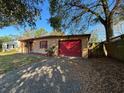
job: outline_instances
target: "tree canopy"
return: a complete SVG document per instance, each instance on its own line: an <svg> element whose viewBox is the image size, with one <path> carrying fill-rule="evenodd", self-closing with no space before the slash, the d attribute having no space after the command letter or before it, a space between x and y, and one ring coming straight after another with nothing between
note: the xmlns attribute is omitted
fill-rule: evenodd
<svg viewBox="0 0 124 93"><path fill-rule="evenodd" d="M40 29L35 31L34 33L35 37L40 37L46 35L47 35L47 31L45 29L41 28Z"/></svg>
<svg viewBox="0 0 124 93"><path fill-rule="evenodd" d="M50 25L55 29L53 30L60 31L61 31L61 17L60 17L54 16L56 17L52 17L49 19Z"/></svg>
<svg viewBox="0 0 124 93"><path fill-rule="evenodd" d="M32 30L25 30L22 35L21 38L26 38L24 39L29 38L33 38L34 36L34 31Z"/></svg>
<svg viewBox="0 0 124 93"><path fill-rule="evenodd" d="M22 33L22 38L27 38L40 37L48 34L46 30L43 28L41 28L37 30L25 30L23 34Z"/></svg>
<svg viewBox="0 0 124 93"><path fill-rule="evenodd" d="M97 32L97 30L93 30L95 31L92 31L89 41L89 43L99 43L100 42Z"/></svg>
<svg viewBox="0 0 124 93"><path fill-rule="evenodd" d="M98 22L99 22L104 25L106 33L106 38L108 42L113 35L113 24L114 20L113 19L121 16L123 12L123 4L124 4L123 0L50 0L51 5L50 7L51 13L53 17L57 17L55 16L62 18L61 23L62 29L70 29L76 31L83 31L91 25L96 24ZM72 29L73 28L75 29Z"/></svg>
<svg viewBox="0 0 124 93"><path fill-rule="evenodd" d="M0 36L0 52L2 49L2 43L11 41L12 39L13 41L13 37L9 36Z"/></svg>
<svg viewBox="0 0 124 93"><path fill-rule="evenodd" d="M1 36L0 39L0 43L7 42L11 41L12 40L14 39L10 36Z"/></svg>
<svg viewBox="0 0 124 93"><path fill-rule="evenodd" d="M60 15L59 17L59 9L58 11L56 6L57 4L56 0L49 0L50 5L50 9L48 10L50 10L51 18L49 20L50 24L53 28L53 29L57 31L61 31L61 25L62 19ZM57 12L57 16L56 14ZM57 10L57 11L56 12L56 10Z"/></svg>
<svg viewBox="0 0 124 93"><path fill-rule="evenodd" d="M28 24L30 26L35 26L35 21L39 18L41 9L39 8L39 4L41 7L42 0L0 0L0 28L5 27L7 26L16 24L17 26L17 24L25 26Z"/></svg>
<svg viewBox="0 0 124 93"><path fill-rule="evenodd" d="M52 31L48 34L53 35L64 35L64 32L60 31L58 31L54 30L56 31Z"/></svg>

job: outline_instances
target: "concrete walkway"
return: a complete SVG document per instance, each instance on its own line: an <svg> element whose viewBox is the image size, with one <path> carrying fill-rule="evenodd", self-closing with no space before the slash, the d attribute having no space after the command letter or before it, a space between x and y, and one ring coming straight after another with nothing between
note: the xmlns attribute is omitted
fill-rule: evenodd
<svg viewBox="0 0 124 93"><path fill-rule="evenodd" d="M78 59L60 58L52 58L48 59L45 59L41 62L36 63L28 66L23 67L20 69L10 72L5 75L0 76L0 93L124 93L124 64L122 63L117 62L111 59L106 58L90 59Z"/></svg>

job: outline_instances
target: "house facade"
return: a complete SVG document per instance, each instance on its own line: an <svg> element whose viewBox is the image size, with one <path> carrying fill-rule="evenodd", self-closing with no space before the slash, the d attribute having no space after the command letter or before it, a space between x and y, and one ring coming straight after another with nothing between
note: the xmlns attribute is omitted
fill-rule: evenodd
<svg viewBox="0 0 124 93"><path fill-rule="evenodd" d="M15 40L17 41L4 42L2 45L2 50L3 52L13 50L11 49L15 49L19 47L19 41Z"/></svg>
<svg viewBox="0 0 124 93"><path fill-rule="evenodd" d="M36 53L47 54L46 48L47 49L48 49L52 47L55 47L54 51L54 55L59 56L65 56L80 57L87 58L88 56L88 43L90 35L91 34L86 34L84 35L73 35L57 36L45 36L37 38L23 39L19 40L20 42L20 52L23 53Z"/></svg>

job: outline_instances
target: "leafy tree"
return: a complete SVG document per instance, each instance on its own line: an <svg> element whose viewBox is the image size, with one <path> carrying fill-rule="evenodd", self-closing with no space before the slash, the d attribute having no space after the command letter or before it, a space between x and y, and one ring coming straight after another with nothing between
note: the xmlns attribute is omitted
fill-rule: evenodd
<svg viewBox="0 0 124 93"><path fill-rule="evenodd" d="M56 0L49 0L50 4L50 9L51 19L50 17L49 21L51 25L54 29L54 30L59 31L61 31L61 25L62 19L58 12L59 10L56 11L57 6L56 8L55 4L56 6L57 4ZM58 15L55 14L58 13Z"/></svg>
<svg viewBox="0 0 124 93"><path fill-rule="evenodd" d="M55 16L57 17L52 17L49 19L50 23L50 25L55 29L53 30L60 31L61 31L61 17L59 17Z"/></svg>
<svg viewBox="0 0 124 93"><path fill-rule="evenodd" d="M10 36L1 36L0 39L0 52L2 49L2 43L11 41L12 39L12 37Z"/></svg>
<svg viewBox="0 0 124 93"><path fill-rule="evenodd" d="M51 32L48 34L53 35L64 35L64 32L60 31L55 31L57 30Z"/></svg>
<svg viewBox="0 0 124 93"><path fill-rule="evenodd" d="M75 27L75 29L82 31L89 26L94 24L95 23L99 22L104 25L106 33L106 39L109 43L111 37L113 36L113 19L120 16L123 10L122 8L124 2L121 0L50 0L51 5L50 8L52 16L58 16L62 18L62 20L61 24L63 29L65 29Z"/></svg>
<svg viewBox="0 0 124 93"><path fill-rule="evenodd" d="M21 38L25 39L24 38L26 39L27 38L40 37L44 35L47 35L47 31L44 30L46 29L41 28L38 30L27 30L23 32L25 33L23 33Z"/></svg>
<svg viewBox="0 0 124 93"><path fill-rule="evenodd" d="M30 26L35 26L35 21L39 18L40 12L41 11L39 7L39 6L42 2L42 0L0 0L0 28L11 25L17 24L26 26L28 24Z"/></svg>
<svg viewBox="0 0 124 93"><path fill-rule="evenodd" d="M99 41L98 37L97 30L94 30L94 32L93 30L90 38L90 41L88 42L93 43L98 43Z"/></svg>
<svg viewBox="0 0 124 93"><path fill-rule="evenodd" d="M2 42L8 42L12 40L13 38L10 36L1 36L0 38L0 42L4 43Z"/></svg>
<svg viewBox="0 0 124 93"><path fill-rule="evenodd" d="M44 35L47 35L47 31L44 31L46 30L42 28L34 32L35 37L40 37Z"/></svg>
<svg viewBox="0 0 124 93"><path fill-rule="evenodd" d="M33 38L34 36L34 31L32 30L25 30L22 35L21 38L25 39L28 38Z"/></svg>

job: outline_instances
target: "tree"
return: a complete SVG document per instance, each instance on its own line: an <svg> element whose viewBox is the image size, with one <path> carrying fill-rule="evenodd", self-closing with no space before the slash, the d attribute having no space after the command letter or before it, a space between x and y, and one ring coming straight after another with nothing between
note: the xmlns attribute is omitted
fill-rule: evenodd
<svg viewBox="0 0 124 93"><path fill-rule="evenodd" d="M22 38L24 39L29 38L40 37L46 35L47 35L47 31L44 30L46 29L41 28L37 30L33 30L29 29L24 31L21 37Z"/></svg>
<svg viewBox="0 0 124 93"><path fill-rule="evenodd" d="M111 37L113 36L113 19L121 15L120 11L121 12L123 11L122 7L121 7L123 3L122 0L50 0L50 3L55 5L50 6L50 8L52 11L51 15L52 14L54 16L59 16L63 19L62 20L61 24L63 29L65 29L75 27L75 29L82 31L89 26L94 24L95 23L99 22L104 25L104 26L106 33L106 39L109 43Z"/></svg>
<svg viewBox="0 0 124 93"><path fill-rule="evenodd" d="M39 6L42 2L42 0L0 0L0 28L5 27L11 25L16 25L14 24L18 25L17 24L26 26L28 24L30 26L35 26L35 21L39 18L40 14L40 10L41 11L39 7Z"/></svg>
<svg viewBox="0 0 124 93"><path fill-rule="evenodd" d="M50 4L50 10L51 18L49 20L50 24L53 28L53 29L57 31L61 31L61 25L62 19L58 12L57 10L56 12L56 8L58 8L54 5L58 5L57 4L56 0L49 0ZM58 15L55 14L58 13Z"/></svg>
<svg viewBox="0 0 124 93"><path fill-rule="evenodd" d="M91 36L89 42L92 43L99 43L100 42L98 38L97 30L93 30L95 31L92 31Z"/></svg>
<svg viewBox="0 0 124 93"><path fill-rule="evenodd" d="M42 28L34 32L35 37L40 37L44 35L47 35L47 31L44 31L46 30Z"/></svg>
<svg viewBox="0 0 124 93"><path fill-rule="evenodd" d="M53 30L60 31L61 31L61 17L59 17L55 16L57 17L52 17L49 19L50 23L50 25L55 29Z"/></svg>
<svg viewBox="0 0 124 93"><path fill-rule="evenodd" d="M11 41L13 38L10 36L1 36L0 39L0 52L2 49L2 43Z"/></svg>
<svg viewBox="0 0 124 93"><path fill-rule="evenodd" d="M14 39L10 36L1 36L0 38L0 42L4 43L2 42L8 42Z"/></svg>
<svg viewBox="0 0 124 93"><path fill-rule="evenodd" d="M50 32L50 35L64 35L64 32L60 31L55 31L57 30Z"/></svg>
<svg viewBox="0 0 124 93"><path fill-rule="evenodd" d="M33 38L34 36L34 31L32 30L28 30L24 31L24 32L21 37L22 38L24 39L29 38Z"/></svg>

